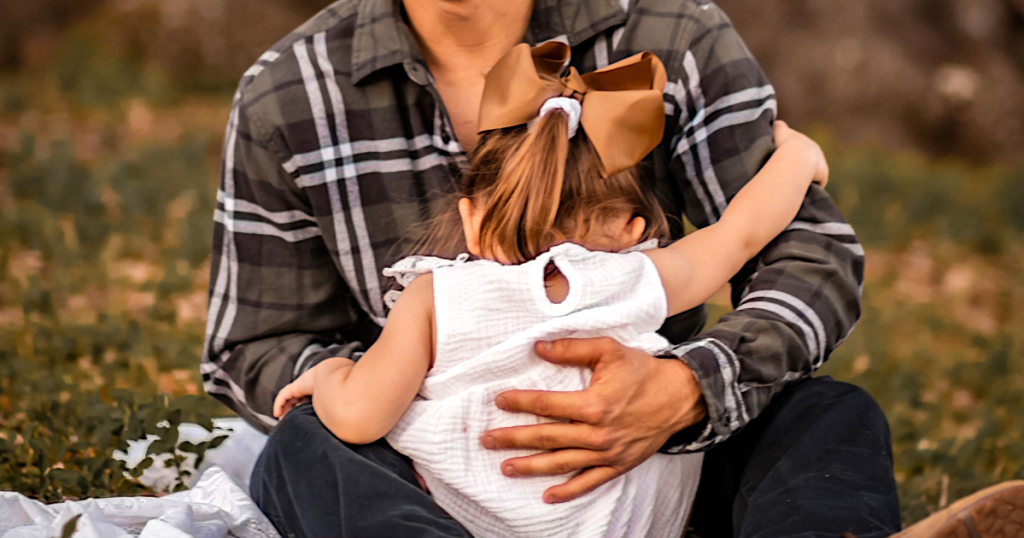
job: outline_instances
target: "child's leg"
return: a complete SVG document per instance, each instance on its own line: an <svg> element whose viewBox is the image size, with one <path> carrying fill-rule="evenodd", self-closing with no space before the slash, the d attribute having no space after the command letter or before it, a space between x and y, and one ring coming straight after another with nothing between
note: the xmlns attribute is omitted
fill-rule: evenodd
<svg viewBox="0 0 1024 538"><path fill-rule="evenodd" d="M382 440L368 445L345 445L327 430L316 416L311 405L303 404L289 412L274 431L254 470L251 488L253 497L284 537L311 537L344 536L348 538L371 537L468 537L458 524L436 507L431 497L420 488L410 462Z"/></svg>

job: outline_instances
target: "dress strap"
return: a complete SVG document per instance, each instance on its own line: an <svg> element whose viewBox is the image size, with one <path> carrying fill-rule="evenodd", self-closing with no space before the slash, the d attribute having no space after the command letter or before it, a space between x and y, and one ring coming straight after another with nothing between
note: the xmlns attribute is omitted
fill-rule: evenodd
<svg viewBox="0 0 1024 538"><path fill-rule="evenodd" d="M621 253L638 252L642 252L659 248L659 240L656 238L652 238L633 246L620 251Z"/></svg>
<svg viewBox="0 0 1024 538"><path fill-rule="evenodd" d="M430 256L414 255L402 259L391 266L384 269L382 273L386 277L394 278L399 285L403 288L407 287L415 278L425 274L430 273L439 268L460 265L467 262L471 256L467 253L461 253L454 259L448 259ZM402 290L394 289L387 292L384 296L385 303L389 309L393 307Z"/></svg>

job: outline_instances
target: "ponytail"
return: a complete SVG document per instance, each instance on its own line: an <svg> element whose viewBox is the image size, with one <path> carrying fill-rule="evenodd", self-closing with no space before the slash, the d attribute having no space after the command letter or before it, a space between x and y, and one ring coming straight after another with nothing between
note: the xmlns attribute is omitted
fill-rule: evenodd
<svg viewBox="0 0 1024 538"><path fill-rule="evenodd" d="M554 241L553 232L561 201L569 143L567 125L568 118L564 113L556 111L543 115L526 135L504 165L486 203L480 229L480 245L482 252L493 254L499 252L512 263L524 262L541 252Z"/></svg>

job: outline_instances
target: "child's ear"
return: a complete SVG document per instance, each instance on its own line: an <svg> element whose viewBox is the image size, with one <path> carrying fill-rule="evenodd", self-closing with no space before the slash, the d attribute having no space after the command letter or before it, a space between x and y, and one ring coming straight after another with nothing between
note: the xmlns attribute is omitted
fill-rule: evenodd
<svg viewBox="0 0 1024 538"><path fill-rule="evenodd" d="M642 217L636 216L628 222L624 231L627 238L627 245L623 249L638 244L646 229L646 220Z"/></svg>
<svg viewBox="0 0 1024 538"><path fill-rule="evenodd" d="M464 197L459 200L458 207L462 223L467 249L471 254L477 257L481 257L479 240L480 230L480 226L483 216L481 211L477 211L471 199L467 197Z"/></svg>

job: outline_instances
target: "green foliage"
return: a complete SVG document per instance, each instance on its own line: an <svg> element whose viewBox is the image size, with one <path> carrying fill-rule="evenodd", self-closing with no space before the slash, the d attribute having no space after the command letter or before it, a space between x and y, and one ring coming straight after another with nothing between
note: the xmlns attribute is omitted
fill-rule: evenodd
<svg viewBox="0 0 1024 538"><path fill-rule="evenodd" d="M132 97L144 97L155 102L165 102L174 96L173 86L160 70L138 58L132 57L127 45L117 48L109 47L95 28L80 28L63 43L62 51L55 67L55 75L61 89L77 103L87 107L113 108Z"/></svg>
<svg viewBox="0 0 1024 538"><path fill-rule="evenodd" d="M193 276L208 256L213 207L211 177L205 163L211 148L202 138L189 138L177 147L151 147L89 167L76 159L70 143L57 141L40 150L32 136L26 135L9 158L8 183L12 202L0 215L0 297L20 306L20 322L0 325L0 490L14 490L44 500L148 493L136 479L158 458L177 471L175 490L183 489L190 472L184 465L190 453L200 465L206 451L223 443L224 435L199 444L178 441L178 425L193 421L213 432L212 418L225 410L198 392L198 354L202 342L201 323L179 323L174 300L194 289ZM133 441L152 435L160 437L148 447L148 456L132 469L113 455ZM170 387L175 395L163 393L160 386L175 370L190 388ZM133 263L144 269L142 277L118 276L118 264ZM140 308L128 305L135 296L148 298ZM89 305L67 308L84 297ZM129 294L120 300L113 287Z"/></svg>
<svg viewBox="0 0 1024 538"><path fill-rule="evenodd" d="M64 233L60 228L59 215L73 218L74 234L80 248L75 249L85 256L94 256L100 252L110 233L110 227L97 185L90 170L75 161L71 144L65 141L56 142L51 145L48 158L44 160L36 158L36 141L31 135L23 135L19 149L10 156L10 189L15 198L23 202L11 222L18 242L26 248L43 252L47 258L58 257Z"/></svg>
<svg viewBox="0 0 1024 538"><path fill-rule="evenodd" d="M848 220L853 224L864 246L880 248L904 248L915 239L948 241L978 252L989 254L998 253L1009 243L1019 240L1019 231L1024 231L1024 213L1019 209L1024 201L1023 170L977 169L955 162L928 162L921 156L888 152L875 147L853 151L838 147L833 143L826 145L834 181L830 182L828 189Z"/></svg>

